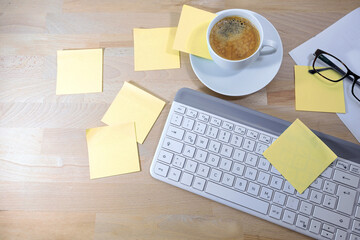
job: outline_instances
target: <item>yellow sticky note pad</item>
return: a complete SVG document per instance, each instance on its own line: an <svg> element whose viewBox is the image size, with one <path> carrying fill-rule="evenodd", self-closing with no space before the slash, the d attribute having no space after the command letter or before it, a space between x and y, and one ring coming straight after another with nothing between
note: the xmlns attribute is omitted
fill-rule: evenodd
<svg viewBox="0 0 360 240"><path fill-rule="evenodd" d="M295 88L296 106L296 110L309 111L330 112L345 113L345 106L343 85L343 81L337 82L332 82L323 78L317 74L311 74L307 71L313 68L312 67L306 66L299 66L295 65ZM333 74L337 74L335 71Z"/></svg>
<svg viewBox="0 0 360 240"><path fill-rule="evenodd" d="M125 82L122 88L107 111L101 121L109 125L115 125L132 121L135 122L135 127L136 131L137 141L142 144L152 127L162 110L165 104L165 102L152 95L141 89L127 82Z"/></svg>
<svg viewBox="0 0 360 240"><path fill-rule="evenodd" d="M80 50L61 50L57 51L57 78L56 93L57 95L68 94L91 93L98 92L102 92L103 68L103 49L84 49Z"/></svg>
<svg viewBox="0 0 360 240"><path fill-rule="evenodd" d="M179 51L172 49L176 32L176 27L171 27L169 28L138 29L137 28L133 29L134 45L134 65L135 71L153 70L168 69L180 68L180 62Z"/></svg>
<svg viewBox="0 0 360 240"><path fill-rule="evenodd" d="M192 54L201 57L208 59L212 59L208 50L206 38L206 34L208 26L212 19L216 17L216 14L185 5L184 4L181 14L175 39L173 48L177 50Z"/></svg>
<svg viewBox="0 0 360 240"><path fill-rule="evenodd" d="M263 154L271 163L300 194L326 169L337 157L334 152L330 149L308 128L298 119L293 122Z"/></svg>
<svg viewBox="0 0 360 240"><path fill-rule="evenodd" d="M131 122L119 125L102 127L88 129L86 131L86 138L88 147L90 174L90 178L92 179L140 171L140 167L136 139L134 123Z"/></svg>

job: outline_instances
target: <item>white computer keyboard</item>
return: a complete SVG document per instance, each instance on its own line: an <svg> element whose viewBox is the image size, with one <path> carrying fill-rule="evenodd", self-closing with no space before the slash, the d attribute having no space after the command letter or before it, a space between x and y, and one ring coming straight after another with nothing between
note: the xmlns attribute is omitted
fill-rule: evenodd
<svg viewBox="0 0 360 240"><path fill-rule="evenodd" d="M154 178L229 206L256 216L317 239L343 239L360 240L360 208L359 193L360 165L354 162L339 158L328 167L311 185L304 193L299 194L265 158L262 154L271 143L276 140L277 136L249 126L185 104L174 101L172 106L151 166L151 173Z"/></svg>

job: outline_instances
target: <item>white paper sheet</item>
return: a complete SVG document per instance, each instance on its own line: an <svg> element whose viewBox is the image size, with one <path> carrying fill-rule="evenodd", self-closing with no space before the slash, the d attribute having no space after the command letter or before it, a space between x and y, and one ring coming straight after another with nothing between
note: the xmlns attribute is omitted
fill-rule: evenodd
<svg viewBox="0 0 360 240"><path fill-rule="evenodd" d="M314 58L313 54L317 49L321 49L332 54L341 60L356 74L360 75L360 8L357 8L326 29L322 32L307 41L296 48L289 52L290 55L298 65L311 65ZM344 91L346 112L345 114L337 113L339 117L359 142L360 142L360 104L352 95L351 90L352 82L345 78L344 83Z"/></svg>

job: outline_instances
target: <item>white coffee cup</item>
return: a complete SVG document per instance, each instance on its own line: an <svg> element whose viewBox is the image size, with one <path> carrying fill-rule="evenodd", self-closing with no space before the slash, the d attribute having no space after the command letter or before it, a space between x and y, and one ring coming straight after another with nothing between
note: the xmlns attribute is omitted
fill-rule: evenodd
<svg viewBox="0 0 360 240"><path fill-rule="evenodd" d="M275 41L270 39L265 39L262 25L259 21L250 11L242 9L227 9L216 14L218 14L210 23L208 27L206 36L207 40L207 45L211 56L215 63L222 68L230 70L239 70L247 66L251 63L255 61L260 55L265 55L275 53L277 49L277 45ZM246 58L239 60L232 60L226 59L218 55L212 48L209 41L210 33L214 25L222 19L231 16L236 16L248 19L256 28L259 32L260 40L259 46L255 52L250 56ZM266 46L271 47L267 49L262 49Z"/></svg>

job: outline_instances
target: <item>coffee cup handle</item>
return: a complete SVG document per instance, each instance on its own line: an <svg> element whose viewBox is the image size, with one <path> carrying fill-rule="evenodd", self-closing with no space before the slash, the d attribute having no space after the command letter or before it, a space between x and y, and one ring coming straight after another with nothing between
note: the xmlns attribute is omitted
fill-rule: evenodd
<svg viewBox="0 0 360 240"><path fill-rule="evenodd" d="M277 50L277 43L275 41L267 39L268 40L264 40L262 46L261 45L260 55L267 55L275 53Z"/></svg>

